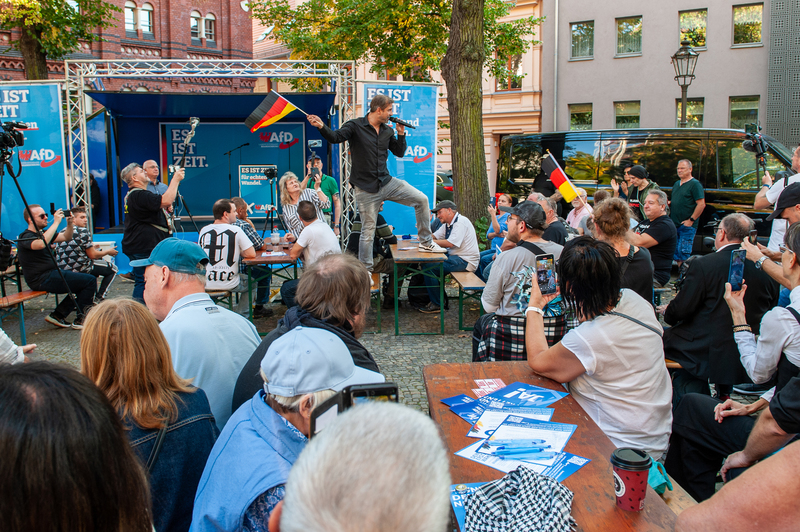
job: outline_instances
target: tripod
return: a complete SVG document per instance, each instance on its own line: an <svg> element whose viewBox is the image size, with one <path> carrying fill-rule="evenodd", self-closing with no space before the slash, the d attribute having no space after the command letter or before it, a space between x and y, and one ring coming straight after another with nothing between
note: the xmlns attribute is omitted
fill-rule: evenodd
<svg viewBox="0 0 800 532"><path fill-rule="evenodd" d="M269 226L271 234L274 230L274 220L277 215L277 208L275 205L274 195L275 191L275 184L277 180L277 177L270 177L268 180L270 188L270 207L267 212L267 216L264 221L261 238L263 239L267 229L267 224Z"/></svg>

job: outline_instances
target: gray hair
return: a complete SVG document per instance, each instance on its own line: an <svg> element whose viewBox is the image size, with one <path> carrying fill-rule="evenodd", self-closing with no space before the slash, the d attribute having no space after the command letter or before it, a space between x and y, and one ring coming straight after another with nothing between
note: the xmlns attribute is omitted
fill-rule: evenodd
<svg viewBox="0 0 800 532"><path fill-rule="evenodd" d="M280 527L283 532L318 531L342 532L360 530L439 532L446 530L450 512L449 493L449 459L435 423L428 417L409 407L394 403L375 402L354 407L345 412L308 444L292 468L287 482Z"/></svg>
<svg viewBox="0 0 800 532"><path fill-rule="evenodd" d="M538 192L532 192L527 198L528 201L533 201L539 203L537 202L545 201L547 198L542 194Z"/></svg>
<svg viewBox="0 0 800 532"><path fill-rule="evenodd" d="M206 278L204 274L194 274L181 272L177 272L170 270L170 276L179 284L190 282L198 282L205 286Z"/></svg>
<svg viewBox="0 0 800 532"><path fill-rule="evenodd" d="M693 168L692 162L688 159L682 159L677 163L679 164L682 162L686 163L689 167L690 169Z"/></svg>
<svg viewBox="0 0 800 532"><path fill-rule="evenodd" d="M650 191L647 195L655 195L660 206L666 206L668 202L668 198L665 192L659 189L655 189Z"/></svg>
<svg viewBox="0 0 800 532"><path fill-rule="evenodd" d="M130 187L131 182L131 178L136 169L142 166L135 162L130 164L123 168L120 175L122 180Z"/></svg>
<svg viewBox="0 0 800 532"><path fill-rule="evenodd" d="M749 236L749 232L754 228L754 221L749 217L741 213L733 213L724 217L720 224L720 228L724 230L728 241L743 241Z"/></svg>

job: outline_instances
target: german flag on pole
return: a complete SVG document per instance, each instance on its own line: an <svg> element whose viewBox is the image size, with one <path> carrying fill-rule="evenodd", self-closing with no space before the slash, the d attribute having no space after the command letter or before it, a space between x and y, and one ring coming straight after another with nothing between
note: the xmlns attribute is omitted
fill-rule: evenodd
<svg viewBox="0 0 800 532"><path fill-rule="evenodd" d="M297 108L287 100L273 90L268 95L261 103L256 110L252 112L245 122L253 133L258 129L269 126L278 121L293 111Z"/></svg>
<svg viewBox="0 0 800 532"><path fill-rule="evenodd" d="M560 192L566 202L570 202L578 196L578 192L567 176L549 152L542 159L541 165L543 172L547 174L550 180Z"/></svg>

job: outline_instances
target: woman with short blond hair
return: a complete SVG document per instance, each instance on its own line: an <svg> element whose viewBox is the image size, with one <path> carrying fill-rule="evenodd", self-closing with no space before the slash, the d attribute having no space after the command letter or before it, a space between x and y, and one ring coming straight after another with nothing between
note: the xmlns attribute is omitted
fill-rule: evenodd
<svg viewBox="0 0 800 532"><path fill-rule="evenodd" d="M177 375L174 371L169 346L152 313L138 302L128 299L105 300L91 309L86 319L81 339L81 372L93 381L105 394L121 417L134 451L142 463L148 467L152 496L154 524L157 531L187 531L191 522L194 496L208 456L219 433L205 393Z"/></svg>

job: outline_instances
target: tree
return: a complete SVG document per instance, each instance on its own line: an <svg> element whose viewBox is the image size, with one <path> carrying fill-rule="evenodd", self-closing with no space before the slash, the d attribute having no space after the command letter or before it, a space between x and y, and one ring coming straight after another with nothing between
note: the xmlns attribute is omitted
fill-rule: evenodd
<svg viewBox="0 0 800 532"><path fill-rule="evenodd" d="M525 51L531 46L534 29L541 19L528 17L508 22L499 21L509 14L513 5L501 0L451 0L410 0L309 0L295 7L290 6L288 0L274 0L251 4L254 18L274 27L272 36L292 50L293 58L351 60L361 63L371 63L371 71L387 70L409 81L431 81L431 70L441 70L448 88L448 101L452 144L455 198L462 212L473 220L484 216L488 195L481 112L481 81L485 68L491 76L506 79L512 75L508 67L508 59Z"/></svg>
<svg viewBox="0 0 800 532"><path fill-rule="evenodd" d="M26 79L48 79L46 60L51 59L60 59L78 48L80 41L98 41L102 38L94 33L99 28L105 28L116 25L113 18L120 8L100 0L11 0L0 3L0 24L7 29L18 28L20 36L18 40L12 41L12 45L21 52L25 65Z"/></svg>

